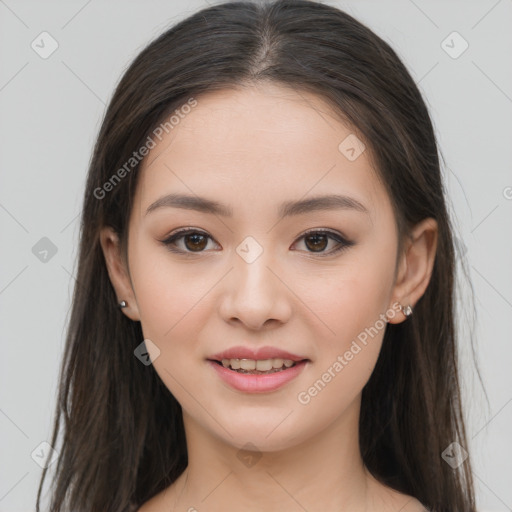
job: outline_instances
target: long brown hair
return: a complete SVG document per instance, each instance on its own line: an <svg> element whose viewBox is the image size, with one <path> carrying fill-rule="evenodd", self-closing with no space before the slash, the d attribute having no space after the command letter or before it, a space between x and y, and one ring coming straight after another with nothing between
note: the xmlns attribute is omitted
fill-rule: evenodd
<svg viewBox="0 0 512 512"><path fill-rule="evenodd" d="M393 204L401 242L414 224L430 216L438 223L438 247L430 282L409 320L399 324L387 324L378 364L363 390L360 419L360 448L365 465L379 481L414 497L435 512L475 512L474 493L469 458L454 469L443 460L442 453L454 440L467 449L458 373L455 319L455 250L445 199L436 140L427 108L413 79L391 47L363 24L336 8L308 0L280 0L258 4L253 2L229 2L203 9L172 27L148 45L126 70L107 108L90 163L83 203L77 272L51 443L55 448L61 421L63 438L52 483L50 511L135 511L140 505L175 481L187 466L187 454L181 407L151 366L142 365L133 352L143 340L141 326L120 312L99 241L100 228L110 225L118 232L126 259L127 229L140 164L126 169L126 164L159 123L191 98L199 98L201 93L267 80L318 95L359 132L369 146L378 171ZM47 469L43 471L37 497L38 510ZM126 172L115 183L111 176L124 166Z"/></svg>

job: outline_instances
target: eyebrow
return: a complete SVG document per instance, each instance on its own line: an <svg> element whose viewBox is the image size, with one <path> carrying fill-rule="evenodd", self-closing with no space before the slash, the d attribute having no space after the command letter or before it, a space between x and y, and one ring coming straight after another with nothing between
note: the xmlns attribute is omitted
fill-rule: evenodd
<svg viewBox="0 0 512 512"><path fill-rule="evenodd" d="M296 201L287 201L282 203L278 210L278 215L280 219L289 216L305 214L313 211L341 209L358 211L369 215L368 209L360 202L354 198L343 195L324 195ZM151 204L147 209L145 215L164 207L171 207L189 210L226 217L233 217L233 209L216 201L203 197L179 194L169 194L160 198Z"/></svg>

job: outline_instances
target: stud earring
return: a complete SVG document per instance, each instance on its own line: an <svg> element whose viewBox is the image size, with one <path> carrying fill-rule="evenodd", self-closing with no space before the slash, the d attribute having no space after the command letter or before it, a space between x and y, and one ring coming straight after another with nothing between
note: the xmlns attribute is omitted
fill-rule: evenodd
<svg viewBox="0 0 512 512"><path fill-rule="evenodd" d="M404 308L400 303L400 309L406 317L409 317L413 312L412 307L409 305L408 305Z"/></svg>
<svg viewBox="0 0 512 512"><path fill-rule="evenodd" d="M123 308L127 307L127 302L125 300L121 300L123 301L120 301L118 305L119 305L120 308Z"/></svg>

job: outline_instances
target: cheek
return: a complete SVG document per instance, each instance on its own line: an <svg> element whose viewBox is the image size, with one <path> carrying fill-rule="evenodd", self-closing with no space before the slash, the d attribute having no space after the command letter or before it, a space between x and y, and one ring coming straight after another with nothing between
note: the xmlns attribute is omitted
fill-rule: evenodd
<svg viewBox="0 0 512 512"><path fill-rule="evenodd" d="M324 276L317 276L316 286L311 286L310 277L302 283L303 289L302 296L309 309L315 313L322 322L318 322L319 327L326 342L337 351L348 349L352 340L376 324L382 331L381 316L389 307L388 303L392 286L394 263L393 255L381 252L379 258L375 258L373 250L359 252L351 258L347 258L339 269L333 270ZM332 356L333 351L325 351Z"/></svg>
<svg viewBox="0 0 512 512"><path fill-rule="evenodd" d="M362 279L343 280L343 284L332 291L339 300L330 302L324 311L326 322L335 333L324 338L317 348L319 356L312 367L310 378L295 396L296 408L300 413L305 431L315 431L337 419L342 412L350 410L350 415L356 411L350 407L359 395L371 376L379 355L387 323L379 315L386 310L381 308L382 303L373 282Z"/></svg>
<svg viewBox="0 0 512 512"><path fill-rule="evenodd" d="M311 387L303 390L304 400L298 399L299 403L314 402L319 406L318 414L328 414L323 407L339 408L349 404L362 389L370 377L378 358L387 324L384 316L391 306L388 302L391 290L395 258L392 248L386 252L380 249L377 253L369 243L366 249L358 252L356 257L346 259L343 266L328 278L321 279L324 285L309 289L307 304L323 322L315 322L323 334L317 338L317 357Z"/></svg>
<svg viewBox="0 0 512 512"><path fill-rule="evenodd" d="M132 269L132 278L137 300L144 336L167 344L181 335L180 331L191 330L191 325L187 322L188 317L196 315L200 309L201 303L211 285L207 279L201 282L194 278L192 266L173 264L170 256L165 249L145 241L134 248L131 256L130 265Z"/></svg>
<svg viewBox="0 0 512 512"><path fill-rule="evenodd" d="M218 272L204 273L198 278L198 266L172 263L165 249L142 244L135 248L130 256L130 263L133 284L136 294L144 339L149 339L158 348L158 352L151 353L153 367L168 389L181 404L185 404L188 409L193 410L198 405L191 397L197 397L204 393L200 379L191 374L191 367L200 370L204 356L197 341L201 336L201 327L208 323L208 319L212 313L214 295L209 292L219 280Z"/></svg>

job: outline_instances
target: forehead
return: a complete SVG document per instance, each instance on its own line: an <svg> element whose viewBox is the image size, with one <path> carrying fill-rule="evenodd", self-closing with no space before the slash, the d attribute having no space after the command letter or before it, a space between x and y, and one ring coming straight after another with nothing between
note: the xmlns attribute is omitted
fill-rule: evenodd
<svg viewBox="0 0 512 512"><path fill-rule="evenodd" d="M308 92L295 90L289 87L267 83L216 91L203 94L196 99L197 105L186 114L181 116L179 120L174 116L176 124L172 127L168 126L163 136L168 145L172 142L173 150L178 151L181 146L200 145L209 151L197 151L196 157L229 157L242 154L253 159L259 154L261 159L273 157L287 158L304 153L324 153L328 145L331 153L338 151L339 138L352 132L335 114L332 108L319 97ZM161 144L159 148L155 148L154 157L164 151L166 144Z"/></svg>
<svg viewBox="0 0 512 512"><path fill-rule="evenodd" d="M371 165L368 153L349 125L343 122L328 104L314 94L273 84L260 84L256 86L242 87L206 93L194 98L197 102L193 108L184 109L162 133L161 140L155 139L156 144L142 163L137 195L141 211L165 192L183 192L216 198L233 205L235 199L246 209L253 205L301 198L308 194L313 195L332 193L350 194L371 209L389 201ZM354 146L356 158L345 152L350 146Z"/></svg>

